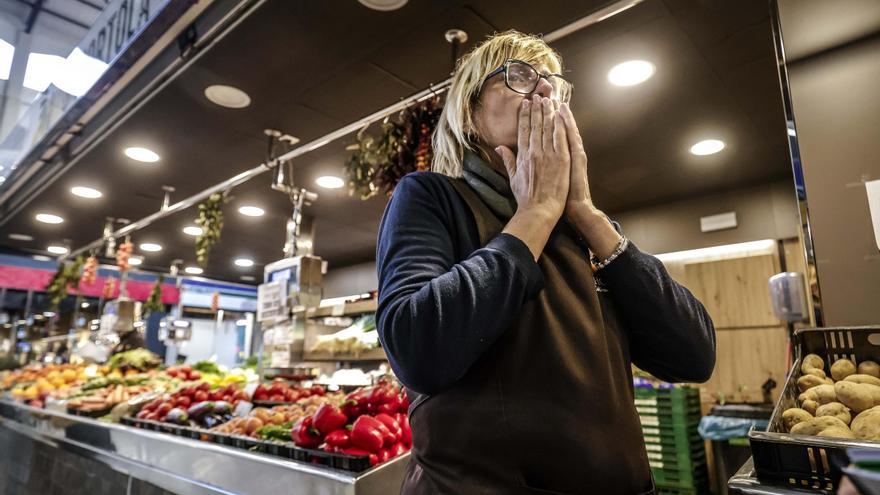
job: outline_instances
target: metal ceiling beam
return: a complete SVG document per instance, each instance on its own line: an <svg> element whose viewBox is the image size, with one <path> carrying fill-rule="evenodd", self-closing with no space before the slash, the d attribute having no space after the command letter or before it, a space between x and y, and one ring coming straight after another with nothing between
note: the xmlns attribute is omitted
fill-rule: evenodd
<svg viewBox="0 0 880 495"><path fill-rule="evenodd" d="M91 26L49 9L42 8L43 0L37 0L35 4L26 0L17 0L17 1L34 9L39 4L39 13L43 13L57 18L80 27L86 30L90 29ZM28 18L29 21L32 14L35 20L36 16L37 15L33 14L34 10L32 10Z"/></svg>
<svg viewBox="0 0 880 495"><path fill-rule="evenodd" d="M33 5L32 3L31 9L25 22L25 27L24 31L26 34L30 34L38 15L42 9L43 4L45 0L37 0Z"/></svg>
<svg viewBox="0 0 880 495"><path fill-rule="evenodd" d="M448 89L453 79L449 78L441 82L382 109L290 151L276 158L275 163L287 161L315 150L375 122L397 113L413 104L420 102ZM112 233L113 238L123 237L148 226L165 217L194 206L215 193L226 191L270 170L269 164L263 163L206 189L155 213L132 223ZM586 27L590 26L638 5L644 0L620 0L608 6L549 33L543 37L546 42L553 42ZM94 248L100 247L105 241L101 238L59 257L62 260L85 253Z"/></svg>
<svg viewBox="0 0 880 495"><path fill-rule="evenodd" d="M74 0L81 4L85 5L99 11L103 11L104 7L105 6L98 5L90 2L86 0Z"/></svg>

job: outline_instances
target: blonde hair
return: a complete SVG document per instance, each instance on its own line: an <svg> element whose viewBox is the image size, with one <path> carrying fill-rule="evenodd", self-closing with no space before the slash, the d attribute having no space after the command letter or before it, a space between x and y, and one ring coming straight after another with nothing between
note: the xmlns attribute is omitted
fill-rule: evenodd
<svg viewBox="0 0 880 495"><path fill-rule="evenodd" d="M509 30L491 36L458 61L440 118L432 136L433 154L432 170L436 172L453 177L461 177L464 149L473 149L473 139L477 137L474 119L474 112L481 87L486 75L502 65L507 59L518 59L534 65L545 64L551 73L562 73L562 58L539 37L524 34L514 30Z"/></svg>

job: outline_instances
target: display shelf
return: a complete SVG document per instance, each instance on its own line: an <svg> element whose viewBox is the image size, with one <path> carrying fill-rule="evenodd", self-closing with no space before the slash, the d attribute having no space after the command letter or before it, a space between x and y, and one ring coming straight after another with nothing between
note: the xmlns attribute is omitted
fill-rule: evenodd
<svg viewBox="0 0 880 495"><path fill-rule="evenodd" d="M175 493L200 494L240 494L287 495L291 493L318 493L330 495L378 495L399 492L409 453L360 473L354 473L201 441L42 409L34 408L0 397L0 431L12 433L0 436L0 440L24 438L49 448L67 452L74 452L139 480L147 480L165 490ZM12 451L23 446L0 443L0 450ZM73 489L70 493L86 493Z"/></svg>
<svg viewBox="0 0 880 495"><path fill-rule="evenodd" d="M356 355L334 354L327 352L307 352L303 354L303 362L364 362L387 361L388 359L382 347L369 350Z"/></svg>
<svg viewBox="0 0 880 495"><path fill-rule="evenodd" d="M361 300L334 305L315 308L309 308L305 310L295 311L294 315L301 315L304 313L308 319L318 318L340 316L346 316L350 317L368 313L374 313L377 309L377 303L376 299Z"/></svg>

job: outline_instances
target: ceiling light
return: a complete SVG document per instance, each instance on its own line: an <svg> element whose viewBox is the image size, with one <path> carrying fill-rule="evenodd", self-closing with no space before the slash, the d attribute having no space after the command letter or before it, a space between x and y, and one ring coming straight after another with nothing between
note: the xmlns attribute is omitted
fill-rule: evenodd
<svg viewBox="0 0 880 495"><path fill-rule="evenodd" d="M32 259L39 261L52 261L52 258L42 255L35 255L31 257L34 258Z"/></svg>
<svg viewBox="0 0 880 495"><path fill-rule="evenodd" d="M361 4L371 9L381 11L390 11L398 9L402 7L406 4L408 0L358 0Z"/></svg>
<svg viewBox="0 0 880 495"><path fill-rule="evenodd" d="M191 266L189 266L184 269L185 273L193 275L199 275L203 273L203 269L199 267Z"/></svg>
<svg viewBox="0 0 880 495"><path fill-rule="evenodd" d="M251 102L249 95L240 89L231 86L223 85L213 85L207 87L204 92L205 96L212 102L216 104L224 107L237 109L249 106Z"/></svg>
<svg viewBox="0 0 880 495"><path fill-rule="evenodd" d="M23 81L23 86L29 89L40 92L44 92L52 82L54 77L62 70L65 62L64 58L56 55L37 53L29 53Z"/></svg>
<svg viewBox="0 0 880 495"><path fill-rule="evenodd" d="M82 302L80 306L80 307L84 309L84 308L88 308L90 304L87 302Z"/></svg>
<svg viewBox="0 0 880 495"><path fill-rule="evenodd" d="M63 246L51 245L52 246L48 246L47 251L52 254L60 255L67 254L69 250L65 247Z"/></svg>
<svg viewBox="0 0 880 495"><path fill-rule="evenodd" d="M244 215L248 216L255 217L263 216L265 212L263 209L255 206L243 206L239 208L239 212Z"/></svg>
<svg viewBox="0 0 880 495"><path fill-rule="evenodd" d="M8 80L10 76L13 59L14 58L15 48L12 44L0 39L0 80Z"/></svg>
<svg viewBox="0 0 880 495"><path fill-rule="evenodd" d="M61 217L53 214L44 213L40 213L35 216L36 220L43 223L52 224L60 224L65 220Z"/></svg>
<svg viewBox="0 0 880 495"><path fill-rule="evenodd" d="M140 249L147 252L158 252L162 250L162 246L158 244L152 243L143 243L141 244L140 245Z"/></svg>
<svg viewBox="0 0 880 495"><path fill-rule="evenodd" d="M50 311L47 311L43 313L43 316L50 318L55 316L55 313Z"/></svg>
<svg viewBox="0 0 880 495"><path fill-rule="evenodd" d="M143 264L144 258L141 256L131 256L128 261L129 265L134 266L139 266Z"/></svg>
<svg viewBox="0 0 880 495"><path fill-rule="evenodd" d="M159 161L159 155L153 151L146 148L140 147L129 147L124 150L125 155L134 160L142 162L151 163Z"/></svg>
<svg viewBox="0 0 880 495"><path fill-rule="evenodd" d="M322 188L331 189L338 189L343 187L345 183L341 178L334 176L323 176L316 179L316 184Z"/></svg>
<svg viewBox="0 0 880 495"><path fill-rule="evenodd" d="M203 234L203 230L201 227L195 226L188 226L183 228L183 232L188 235L195 236L199 236Z"/></svg>
<svg viewBox="0 0 880 495"><path fill-rule="evenodd" d="M71 189L71 193L75 195L83 198L94 199L102 197L104 195L96 189L88 187L82 186L76 186Z"/></svg>
<svg viewBox="0 0 880 495"><path fill-rule="evenodd" d="M254 281L255 279L255 277L247 275L243 276L241 276L240 279L244 281Z"/></svg>
<svg viewBox="0 0 880 495"><path fill-rule="evenodd" d="M723 141L715 139L709 139L698 142L689 149L691 153L698 156L709 155L717 153L724 149L725 145Z"/></svg>
<svg viewBox="0 0 880 495"><path fill-rule="evenodd" d="M652 77L655 71L654 65L649 62L641 60L631 60L617 65L610 70L608 74L608 80L613 84L619 86L633 86L641 83Z"/></svg>
<svg viewBox="0 0 880 495"><path fill-rule="evenodd" d="M87 55L77 46L60 65L52 80L53 84L63 91L77 97L84 95L107 69L108 64L99 59Z"/></svg>
<svg viewBox="0 0 880 495"><path fill-rule="evenodd" d="M11 239L21 241L32 241L34 237L27 235L15 233L12 233L7 236Z"/></svg>
<svg viewBox="0 0 880 495"><path fill-rule="evenodd" d="M254 265L254 261L250 259L246 258L239 258L234 260L234 264L240 267L251 267Z"/></svg>

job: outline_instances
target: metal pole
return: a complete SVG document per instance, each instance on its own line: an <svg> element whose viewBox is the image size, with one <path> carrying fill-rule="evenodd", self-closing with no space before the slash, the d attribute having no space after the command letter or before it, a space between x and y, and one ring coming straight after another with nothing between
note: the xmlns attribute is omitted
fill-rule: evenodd
<svg viewBox="0 0 880 495"><path fill-rule="evenodd" d="M280 163L308 153L386 117L397 113L411 105L425 100L448 89L453 79L449 78L384 108L275 158L274 163ZM115 238L130 234L153 223L158 220L195 205L212 194L225 191L241 184L271 169L271 164L261 163L254 167L182 200L140 220L131 223L111 234ZM543 37L545 41L552 42L579 30L602 21L637 5L644 0L621 0L585 17L551 32ZM61 256L60 261L75 256L101 245L105 239L101 238Z"/></svg>

